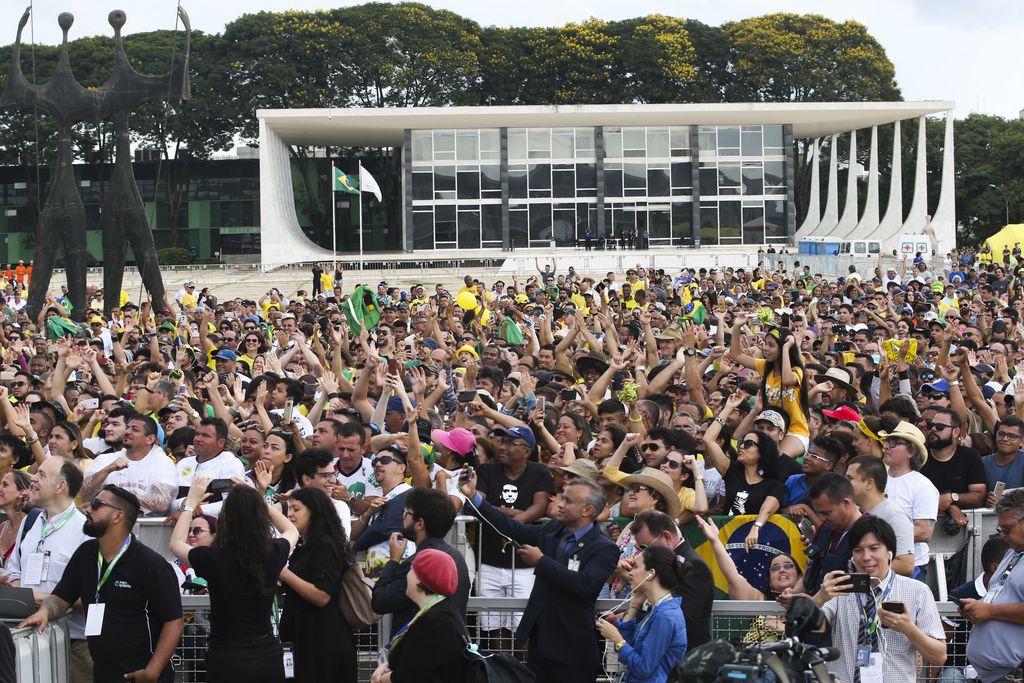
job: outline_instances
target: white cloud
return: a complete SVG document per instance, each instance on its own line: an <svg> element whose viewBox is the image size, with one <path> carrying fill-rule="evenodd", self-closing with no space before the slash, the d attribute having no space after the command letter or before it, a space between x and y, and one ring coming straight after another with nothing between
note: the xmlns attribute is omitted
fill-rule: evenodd
<svg viewBox="0 0 1024 683"><path fill-rule="evenodd" d="M686 3L642 0L626 3L616 0L526 0L488 3L466 0L441 0L428 4L451 10L485 25L556 25L593 16L611 20L656 13L688 16L712 25L773 12L819 13L837 20L855 19L865 24L882 45L895 66L897 80L906 99L949 99L957 101L957 117L975 111L1014 118L1024 105L1024 70L1019 68L1019 40L1024 31L1024 3L1010 3L1000 0L861 0L855 3L833 0L692 0ZM127 33L175 28L175 4L138 0L35 0L35 41L54 45L61 40L55 17L65 10L77 15L70 37L112 33L106 19L109 10L123 8L128 14ZM184 2L195 29L214 33L245 12L322 9L356 2L325 3L313 0L222 0L218 2ZM12 42L21 11L12 0L0 14L0 45Z"/></svg>

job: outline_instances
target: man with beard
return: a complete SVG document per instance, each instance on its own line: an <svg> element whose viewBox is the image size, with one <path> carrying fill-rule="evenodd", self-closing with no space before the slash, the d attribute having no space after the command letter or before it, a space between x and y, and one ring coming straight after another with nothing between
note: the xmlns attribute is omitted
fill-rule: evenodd
<svg viewBox="0 0 1024 683"><path fill-rule="evenodd" d="M985 469L977 450L959 444L962 428L962 418L957 412L949 408L938 408L928 425L926 442L929 452L929 458L919 471L936 486L940 493L938 512L945 513L960 527L966 526L969 520L962 510L984 507L987 491Z"/></svg>
<svg viewBox="0 0 1024 683"><path fill-rule="evenodd" d="M94 664L93 677L100 681L122 680L169 683L173 680L173 669L169 664L184 629L180 593L171 565L155 551L139 543L130 533L141 509L136 495L116 486L106 485L89 504L83 532L97 540L84 541L74 553L53 593L43 600L40 609L21 623L19 627L36 626L41 633L49 622L64 614L80 599L86 610L85 632Z"/></svg>
<svg viewBox="0 0 1024 683"><path fill-rule="evenodd" d="M123 441L127 420L134 414L131 410L122 406L111 409L101 423L101 433L95 437L83 440L83 446L97 456L123 449Z"/></svg>
<svg viewBox="0 0 1024 683"><path fill-rule="evenodd" d="M86 517L73 505L82 483L82 474L75 463L63 458L54 457L45 459L32 479L31 492L34 506L43 510L36 518L26 518L26 527L17 538L15 547L7 564L8 579L12 585L32 588L38 600L47 595L54 589L74 552L89 538L82 532ZM92 663L84 633L85 618L81 611L76 611L69 619L71 672L72 683L92 681Z"/></svg>
<svg viewBox="0 0 1024 683"><path fill-rule="evenodd" d="M414 617L418 609L417 605L406 596L406 578L412 566L415 554L402 561L408 540L414 542L418 552L425 549L440 550L454 559L458 575L457 591L450 599L454 600L460 612L465 615L471 583L465 559L459 551L444 540L455 519L455 509L447 495L437 489L414 488L406 494L403 522L403 531L393 533L389 542L390 558L373 588L372 607L379 614L393 614L392 636Z"/></svg>

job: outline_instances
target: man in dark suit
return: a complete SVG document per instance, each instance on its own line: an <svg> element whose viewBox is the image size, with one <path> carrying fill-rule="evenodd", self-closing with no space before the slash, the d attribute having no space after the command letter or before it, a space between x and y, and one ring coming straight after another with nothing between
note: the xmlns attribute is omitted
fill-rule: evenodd
<svg viewBox="0 0 1024 683"><path fill-rule="evenodd" d="M520 545L518 556L524 564L534 567L535 583L516 635L518 641L528 641L528 665L539 683L593 683L599 664L599 650L595 627L595 604L602 587L612 573L618 557L618 547L600 531L594 521L604 508L606 500L605 492L598 484L587 479L579 479L565 487L556 508L555 520L541 526L524 525L508 517L488 504L476 490L476 474L471 472L460 488L484 520Z"/></svg>
<svg viewBox="0 0 1024 683"><path fill-rule="evenodd" d="M643 549L649 546L660 546L673 550L681 561L691 568L683 581L673 593L682 598L682 606L687 632L688 650L711 641L712 610L715 587L712 572L706 563L682 537L676 524L667 514L659 511L647 511L636 515L632 528L635 542L638 548Z"/></svg>
<svg viewBox="0 0 1024 683"><path fill-rule="evenodd" d="M415 488L406 493L403 515L403 531L393 533L390 540L390 557L372 591L372 609L379 614L393 614L392 634L405 627L418 611L418 606L406 596L406 579L416 554L402 561L408 540L415 543L417 553L425 549L437 549L453 558L457 570L458 582L456 592L451 597L464 619L470 590L470 580L465 559L459 551L443 539L453 525L456 513L453 505L446 494L435 489Z"/></svg>

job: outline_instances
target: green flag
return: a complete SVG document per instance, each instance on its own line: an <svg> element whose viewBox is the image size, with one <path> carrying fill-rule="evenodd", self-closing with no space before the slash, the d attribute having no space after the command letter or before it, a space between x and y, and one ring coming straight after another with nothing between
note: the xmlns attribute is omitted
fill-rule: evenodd
<svg viewBox="0 0 1024 683"><path fill-rule="evenodd" d="M359 284L342 306L350 329L357 334L364 325L369 330L377 325L381 316L379 300L375 289Z"/></svg>
<svg viewBox="0 0 1024 683"><path fill-rule="evenodd" d="M349 176L335 167L332 167L333 173L333 190L355 194L359 194L359 182L354 178Z"/></svg>

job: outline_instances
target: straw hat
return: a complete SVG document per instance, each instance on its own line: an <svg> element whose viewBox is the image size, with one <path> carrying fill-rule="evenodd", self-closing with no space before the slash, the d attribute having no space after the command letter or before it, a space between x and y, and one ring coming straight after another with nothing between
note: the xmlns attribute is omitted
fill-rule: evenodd
<svg viewBox="0 0 1024 683"><path fill-rule="evenodd" d="M681 513L679 497L668 475L656 468L644 467L639 471L625 477L619 482L622 487L627 488L635 484L647 487L657 492L665 502L665 511L670 517L675 518Z"/></svg>
<svg viewBox="0 0 1024 683"><path fill-rule="evenodd" d="M924 436L920 429L916 426L906 421L901 421L892 432L886 432L882 431L878 434L883 440L890 437L902 439L912 443L917 449L921 456L921 467L927 462L928 454Z"/></svg>
<svg viewBox="0 0 1024 683"><path fill-rule="evenodd" d="M831 382L839 385L851 392L855 395L859 395L859 391L852 383L854 378L851 372L845 368L837 367L832 367L827 370L825 374L816 376L815 381L820 383L825 382Z"/></svg>

